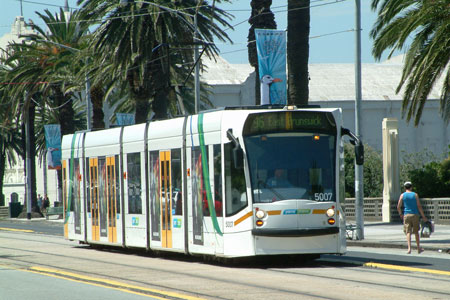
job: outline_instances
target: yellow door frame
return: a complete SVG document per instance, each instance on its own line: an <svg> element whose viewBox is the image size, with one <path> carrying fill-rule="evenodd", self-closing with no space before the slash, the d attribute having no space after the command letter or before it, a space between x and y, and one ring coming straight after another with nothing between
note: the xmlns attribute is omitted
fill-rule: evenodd
<svg viewBox="0 0 450 300"><path fill-rule="evenodd" d="M92 230L92 240L99 241L100 235L99 220L99 206L98 183L98 158L90 158L89 171L90 176L91 204L91 208Z"/></svg>
<svg viewBox="0 0 450 300"><path fill-rule="evenodd" d="M117 243L117 235L116 218L117 214L116 199L116 192L115 171L115 156L106 158L107 176L107 195L108 223L107 221L108 227L108 241L112 243Z"/></svg>
<svg viewBox="0 0 450 300"><path fill-rule="evenodd" d="M171 150L167 151L160 151L160 198L162 210L161 209L161 214L162 247L167 248L172 248L172 198L171 165Z"/></svg>

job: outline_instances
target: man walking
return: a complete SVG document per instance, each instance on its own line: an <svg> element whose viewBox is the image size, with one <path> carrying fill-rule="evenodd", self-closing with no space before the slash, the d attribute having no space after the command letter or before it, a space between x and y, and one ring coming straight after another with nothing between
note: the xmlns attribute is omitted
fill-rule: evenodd
<svg viewBox="0 0 450 300"><path fill-rule="evenodd" d="M419 254L424 251L420 246L419 227L419 212L422 217L425 223L428 219L425 217L422 207L420 203L418 194L412 191L412 183L408 181L404 183L404 185L406 191L402 194L400 196L397 207L398 212L404 224L404 231L406 234L408 249L407 253L410 254L411 252L411 233L414 233L416 241L417 246L417 250ZM404 207L403 214L401 210L402 206Z"/></svg>

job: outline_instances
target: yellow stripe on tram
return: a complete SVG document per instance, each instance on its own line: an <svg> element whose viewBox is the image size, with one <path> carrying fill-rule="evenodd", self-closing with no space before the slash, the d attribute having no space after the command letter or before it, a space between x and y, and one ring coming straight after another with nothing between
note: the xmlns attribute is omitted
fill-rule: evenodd
<svg viewBox="0 0 450 300"><path fill-rule="evenodd" d="M240 218L238 219L234 222L234 226L235 226L242 222L253 215L253 214L252 210L251 212L249 212Z"/></svg>

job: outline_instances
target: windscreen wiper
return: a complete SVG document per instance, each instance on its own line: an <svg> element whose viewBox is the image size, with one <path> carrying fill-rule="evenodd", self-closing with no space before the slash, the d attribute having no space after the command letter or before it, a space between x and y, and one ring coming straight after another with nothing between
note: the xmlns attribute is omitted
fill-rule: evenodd
<svg viewBox="0 0 450 300"><path fill-rule="evenodd" d="M261 180L258 180L258 190L259 188L259 184L262 184L264 188L268 189L269 190L276 196L281 200L285 200L283 196L272 187L268 186L266 183Z"/></svg>

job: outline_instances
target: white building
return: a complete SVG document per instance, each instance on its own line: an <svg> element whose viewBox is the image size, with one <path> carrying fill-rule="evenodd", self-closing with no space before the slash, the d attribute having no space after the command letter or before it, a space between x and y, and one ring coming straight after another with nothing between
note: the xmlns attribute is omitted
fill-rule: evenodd
<svg viewBox="0 0 450 300"><path fill-rule="evenodd" d="M361 115L361 130L363 141L378 150L382 151L382 118L397 118L399 121L400 151L405 151L409 153L418 152L428 149L438 156L448 153L450 142L450 129L440 116L439 107L439 99L443 82L443 77L432 91L423 111L420 123L416 128L412 119L409 124L402 117L402 93L396 94L395 91L402 75L402 55L382 63L362 64L362 92ZM345 126L354 131L355 115L355 68L353 64L309 64L310 77L309 92L309 104L319 104L322 107L342 107ZM202 75L202 79L211 85L210 101L217 107L225 106L254 105L254 81L255 76L253 68L248 65L232 65L219 57L216 62L209 60L204 60L209 70Z"/></svg>

